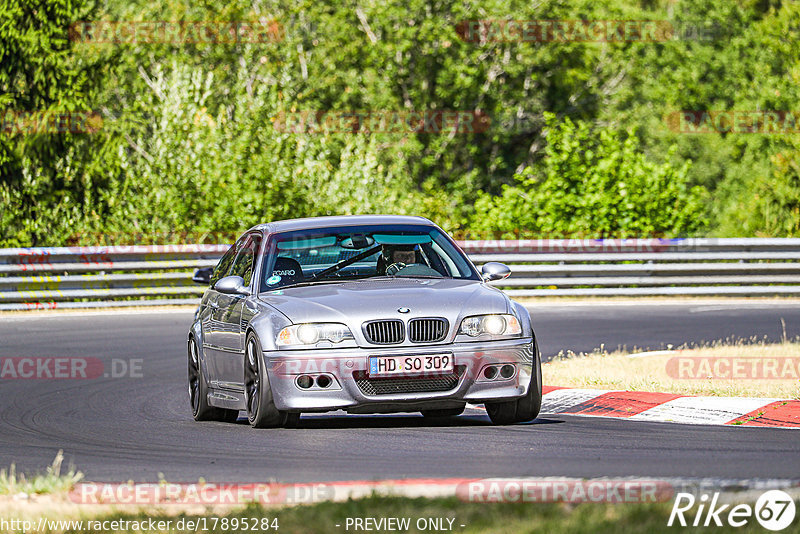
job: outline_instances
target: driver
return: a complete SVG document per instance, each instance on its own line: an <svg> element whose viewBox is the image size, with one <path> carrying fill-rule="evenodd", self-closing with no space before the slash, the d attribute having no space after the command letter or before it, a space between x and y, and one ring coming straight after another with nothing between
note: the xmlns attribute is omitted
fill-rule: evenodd
<svg viewBox="0 0 800 534"><path fill-rule="evenodd" d="M384 245L381 254L386 266L385 273L390 276L395 274L402 269L409 265L417 263L416 245Z"/></svg>

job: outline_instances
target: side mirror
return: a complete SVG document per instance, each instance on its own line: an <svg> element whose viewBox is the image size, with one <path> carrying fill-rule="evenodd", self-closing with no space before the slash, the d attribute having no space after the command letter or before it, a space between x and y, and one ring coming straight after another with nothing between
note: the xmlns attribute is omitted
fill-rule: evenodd
<svg viewBox="0 0 800 534"><path fill-rule="evenodd" d="M239 276L226 276L216 282L214 289L224 294L233 295L242 295L246 296L251 294L248 289L244 284L244 279Z"/></svg>
<svg viewBox="0 0 800 534"><path fill-rule="evenodd" d="M196 269L192 278L192 281L199 284L208 285L210 284L210 278L213 271L213 267L207 267L203 268Z"/></svg>
<svg viewBox="0 0 800 534"><path fill-rule="evenodd" d="M497 262L488 262L482 266L481 271L483 280L487 282L505 279L511 275L511 270L507 265Z"/></svg>

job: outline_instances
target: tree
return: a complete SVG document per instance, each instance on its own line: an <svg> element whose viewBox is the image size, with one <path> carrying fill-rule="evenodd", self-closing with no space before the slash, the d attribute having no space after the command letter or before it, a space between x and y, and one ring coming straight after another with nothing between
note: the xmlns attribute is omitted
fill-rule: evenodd
<svg viewBox="0 0 800 534"><path fill-rule="evenodd" d="M88 193L83 176L76 173L75 161L81 157L75 152L83 134L74 134L69 131L50 131L43 125L51 116L90 111L90 93L97 78L92 65L75 56L69 36L70 25L78 20L92 17L93 8L74 0L0 0L0 109L3 115L3 127L0 131L0 243L33 245L41 241L46 234L54 231L53 222L65 223L79 218Z"/></svg>
<svg viewBox="0 0 800 534"><path fill-rule="evenodd" d="M573 122L569 118L559 122L553 114L547 114L546 121L544 156L540 162L515 175L515 184L504 188L499 198L483 195L479 201L473 230L507 237L526 236L569 237L634 237L679 236L692 234L703 228L703 189L697 186L689 187L687 178L690 162L675 167L669 161L668 155L663 162L652 161L643 154L634 131L629 131L623 136L609 128L598 128L585 121Z"/></svg>

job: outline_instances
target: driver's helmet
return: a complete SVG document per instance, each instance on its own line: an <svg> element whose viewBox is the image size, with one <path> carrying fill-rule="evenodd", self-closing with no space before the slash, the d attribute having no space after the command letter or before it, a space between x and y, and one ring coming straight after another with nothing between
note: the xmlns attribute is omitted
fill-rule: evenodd
<svg viewBox="0 0 800 534"><path fill-rule="evenodd" d="M416 254L418 249L418 245L383 245L382 250L382 255L384 262L388 265L395 263L411 264L416 262Z"/></svg>

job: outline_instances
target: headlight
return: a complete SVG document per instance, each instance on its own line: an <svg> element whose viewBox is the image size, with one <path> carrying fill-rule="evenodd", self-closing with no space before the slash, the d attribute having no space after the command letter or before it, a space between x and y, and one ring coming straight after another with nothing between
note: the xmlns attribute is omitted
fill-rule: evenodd
<svg viewBox="0 0 800 534"><path fill-rule="evenodd" d="M346 340L352 340L354 339L348 327L342 324L334 323L308 323L306 324L294 325L286 327L280 331L277 337L276 343L278 347L303 346L314 345L321 341L325 341L336 344Z"/></svg>
<svg viewBox="0 0 800 534"><path fill-rule="evenodd" d="M460 333L473 337L477 337L482 334L499 335L519 335L523 332L518 319L514 315L506 314L495 314L491 315L487 315L467 317L461 322Z"/></svg>

